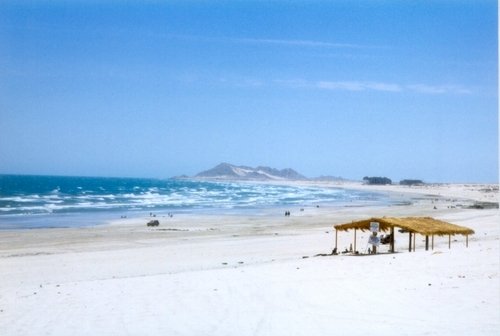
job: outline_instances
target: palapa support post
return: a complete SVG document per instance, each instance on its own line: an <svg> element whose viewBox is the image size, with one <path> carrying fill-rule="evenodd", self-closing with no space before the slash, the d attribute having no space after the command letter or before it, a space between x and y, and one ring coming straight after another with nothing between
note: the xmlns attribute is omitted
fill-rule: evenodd
<svg viewBox="0 0 500 336"><path fill-rule="evenodd" d="M413 233L409 232L409 252L413 251L412 250L412 234Z"/></svg>
<svg viewBox="0 0 500 336"><path fill-rule="evenodd" d="M429 237L427 234L425 237L425 250L428 251L429 247Z"/></svg>
<svg viewBox="0 0 500 336"><path fill-rule="evenodd" d="M335 228L335 250L338 251L337 249L338 245L338 232Z"/></svg>
<svg viewBox="0 0 500 336"><path fill-rule="evenodd" d="M394 227L391 227L390 233L391 237L390 242L390 252L393 253L395 252L394 243L395 238L394 237Z"/></svg>
<svg viewBox="0 0 500 336"><path fill-rule="evenodd" d="M468 249L468 235L466 235L466 246Z"/></svg>
<svg viewBox="0 0 500 336"><path fill-rule="evenodd" d="M451 249L451 233L449 236L449 249Z"/></svg>
<svg viewBox="0 0 500 336"><path fill-rule="evenodd" d="M416 233L413 233L413 252L415 252L416 248Z"/></svg>
<svg viewBox="0 0 500 336"><path fill-rule="evenodd" d="M431 242L432 240L432 244L431 247L432 245L432 250L434 250L434 235L432 235L432 239Z"/></svg>
<svg viewBox="0 0 500 336"><path fill-rule="evenodd" d="M356 254L356 231L358 230L354 229L354 241L353 248L354 246L353 251L353 253Z"/></svg>

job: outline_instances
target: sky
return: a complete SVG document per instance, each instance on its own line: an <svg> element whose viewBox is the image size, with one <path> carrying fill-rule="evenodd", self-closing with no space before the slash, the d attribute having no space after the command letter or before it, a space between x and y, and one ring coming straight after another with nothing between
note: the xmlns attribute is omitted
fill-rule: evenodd
<svg viewBox="0 0 500 336"><path fill-rule="evenodd" d="M293 168L308 177L328 175L360 180L365 176L386 176L395 181L410 178L429 182L498 183L498 29L496 1L112 1L19 1L0 1L0 173L11 174L147 177L164 178L183 174L192 175L226 161L238 165Z"/></svg>

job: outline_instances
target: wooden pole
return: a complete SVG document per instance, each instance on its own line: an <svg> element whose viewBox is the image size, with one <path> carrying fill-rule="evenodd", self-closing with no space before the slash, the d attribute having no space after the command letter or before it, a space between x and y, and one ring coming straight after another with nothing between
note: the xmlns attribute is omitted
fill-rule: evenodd
<svg viewBox="0 0 500 336"><path fill-rule="evenodd" d="M449 249L451 249L451 235L449 235Z"/></svg>
<svg viewBox="0 0 500 336"><path fill-rule="evenodd" d="M413 252L415 252L416 246L415 247L416 243L416 233L414 233L413 236Z"/></svg>
<svg viewBox="0 0 500 336"><path fill-rule="evenodd" d="M466 246L468 249L468 235L466 235Z"/></svg>
<svg viewBox="0 0 500 336"><path fill-rule="evenodd" d="M413 233L409 232L409 252L413 251L412 250L412 234Z"/></svg>
<svg viewBox="0 0 500 336"><path fill-rule="evenodd" d="M395 251L394 240L395 242L394 233L394 227L391 227L391 231L390 232L391 236L390 245L390 249L391 253L394 253Z"/></svg>
<svg viewBox="0 0 500 336"><path fill-rule="evenodd" d="M338 232L335 228L335 249L338 253L337 246L338 248Z"/></svg>
<svg viewBox="0 0 500 336"><path fill-rule="evenodd" d="M354 245L353 253L356 253L356 231L358 230L354 229L354 242L353 247Z"/></svg>
<svg viewBox="0 0 500 336"><path fill-rule="evenodd" d="M434 235L432 235L432 246L431 244L432 247L432 251L434 248Z"/></svg>
<svg viewBox="0 0 500 336"><path fill-rule="evenodd" d="M427 234L425 237L425 250L428 251L429 247L429 237Z"/></svg>

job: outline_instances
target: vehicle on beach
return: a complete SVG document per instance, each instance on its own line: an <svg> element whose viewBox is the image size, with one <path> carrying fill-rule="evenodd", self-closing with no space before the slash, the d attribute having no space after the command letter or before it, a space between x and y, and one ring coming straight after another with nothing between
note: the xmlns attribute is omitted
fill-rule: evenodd
<svg viewBox="0 0 500 336"><path fill-rule="evenodd" d="M159 224L160 224L158 220L152 220L148 222L147 225L148 226L159 226Z"/></svg>

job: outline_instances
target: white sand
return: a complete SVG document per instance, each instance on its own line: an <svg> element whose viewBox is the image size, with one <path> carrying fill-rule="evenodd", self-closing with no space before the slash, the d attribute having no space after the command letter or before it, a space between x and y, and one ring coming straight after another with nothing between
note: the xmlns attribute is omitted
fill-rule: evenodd
<svg viewBox="0 0 500 336"><path fill-rule="evenodd" d="M435 186L432 192L421 193L445 196L437 201L435 196L422 199L415 205L372 208L306 208L303 212L293 209L291 218L285 218L281 213L250 216L179 216L161 219L159 230L145 227L146 219L121 221L110 225L80 229L56 229L0 232L0 335L330 335L497 335L500 329L500 234L498 210L474 210L451 207L467 198L482 200L478 186ZM407 235L396 234L396 247L400 253L371 256L348 256L312 257L319 253L330 253L334 242L332 225L358 218L383 215L429 215L473 228L477 233L469 239L468 249L462 236L454 237L449 250L447 237L436 238L434 251L424 251L422 237L418 237L416 253L407 252ZM352 239L351 233L339 233L340 248L348 247ZM358 234L358 250L366 248L366 237ZM491 192L486 199L498 201L498 192ZM404 193L407 188L397 187L391 193Z"/></svg>

